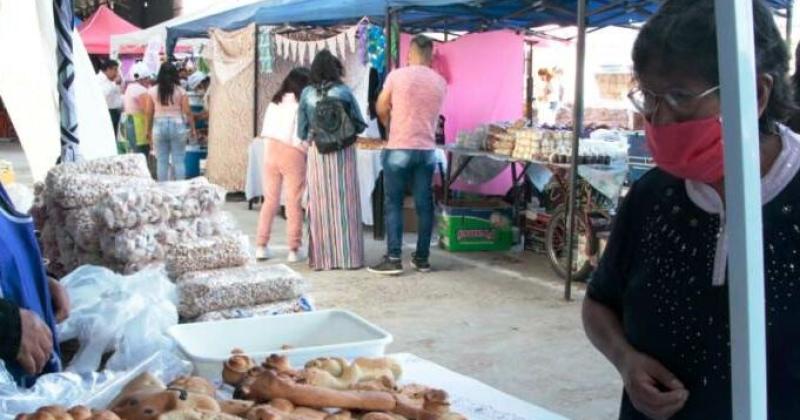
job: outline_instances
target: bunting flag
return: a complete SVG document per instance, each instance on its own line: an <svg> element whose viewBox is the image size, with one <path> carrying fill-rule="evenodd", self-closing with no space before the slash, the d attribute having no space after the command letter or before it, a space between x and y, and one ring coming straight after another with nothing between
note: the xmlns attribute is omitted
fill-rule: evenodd
<svg viewBox="0 0 800 420"><path fill-rule="evenodd" d="M349 42L350 50L351 53L356 53L357 51L357 40L358 26L353 26L353 27L349 29L345 32Z"/></svg>
<svg viewBox="0 0 800 420"><path fill-rule="evenodd" d="M73 162L81 160L79 145L77 116L75 108L75 96L74 87L75 73L73 61L73 40L72 42L74 19L73 0L53 0L54 21L57 41L58 87L59 99L61 143L61 162Z"/></svg>
<svg viewBox="0 0 800 420"><path fill-rule="evenodd" d="M298 45L298 54L299 56L297 61L301 64L305 64L307 55L306 54L308 47L308 43L304 42L299 42Z"/></svg>
<svg viewBox="0 0 800 420"><path fill-rule="evenodd" d="M331 52L334 56L339 56L339 52L336 39L338 36L336 37L332 37L327 39L326 42L327 43L327 47Z"/></svg>
<svg viewBox="0 0 800 420"><path fill-rule="evenodd" d="M298 58L297 54L298 50L298 43L297 41L289 40L290 54L290 59L295 62L298 62Z"/></svg>
<svg viewBox="0 0 800 420"><path fill-rule="evenodd" d="M306 44L308 48L309 54L308 53L309 58L309 62L313 62L314 57L315 58L318 51L317 48L317 43L315 42L308 42L304 44Z"/></svg>
<svg viewBox="0 0 800 420"><path fill-rule="evenodd" d="M312 63L317 53L327 48L334 55L342 59L346 57L348 53L348 42L351 51L355 53L357 49L358 30L358 26L355 26L335 36L316 41L296 41L279 34L275 34L273 43L275 47L275 52L273 57L282 57L286 60L294 61L299 64Z"/></svg>
<svg viewBox="0 0 800 420"><path fill-rule="evenodd" d="M275 56L278 57L285 57L283 53L283 38L280 36L276 34L274 37L275 51Z"/></svg>
<svg viewBox="0 0 800 420"><path fill-rule="evenodd" d="M346 33L343 33L336 37L336 41L340 52L340 57L344 59L347 55L346 44L347 42L346 37Z"/></svg>

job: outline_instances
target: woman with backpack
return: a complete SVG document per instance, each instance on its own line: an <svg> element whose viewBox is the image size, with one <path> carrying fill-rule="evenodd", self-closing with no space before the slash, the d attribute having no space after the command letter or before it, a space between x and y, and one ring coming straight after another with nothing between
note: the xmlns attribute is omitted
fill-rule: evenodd
<svg viewBox="0 0 800 420"><path fill-rule="evenodd" d="M306 186L306 152L307 146L297 135L298 99L305 88L309 85L310 76L307 68L295 68L288 75L268 106L264 118L261 136L267 139L263 172L264 198L258 225L256 259L261 260L272 258L272 253L268 247L273 219L280 205L282 187L286 192L287 237L290 251L287 259L290 264L304 259L305 252L301 249L302 239L303 215L302 201Z"/></svg>
<svg viewBox="0 0 800 420"><path fill-rule="evenodd" d="M307 161L308 205L310 241L309 265L313 270L358 269L364 267L364 248L356 158L355 137L367 127L353 93L343 82L344 68L341 62L327 49L316 54L311 67L311 85L304 90L301 96L298 115L298 136L310 142Z"/></svg>

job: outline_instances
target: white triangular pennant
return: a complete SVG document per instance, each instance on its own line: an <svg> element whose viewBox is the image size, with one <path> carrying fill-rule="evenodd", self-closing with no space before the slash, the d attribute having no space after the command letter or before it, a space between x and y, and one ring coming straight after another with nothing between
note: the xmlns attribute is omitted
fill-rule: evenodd
<svg viewBox="0 0 800 420"><path fill-rule="evenodd" d="M340 52L340 56L342 59L346 58L347 54L346 49L346 33L343 32L336 37L336 41Z"/></svg>
<svg viewBox="0 0 800 420"><path fill-rule="evenodd" d="M296 62L298 62L297 54L298 50L298 42L293 40L289 40L290 52L290 57L291 61Z"/></svg>
<svg viewBox="0 0 800 420"><path fill-rule="evenodd" d="M284 53L284 39L282 36L275 34L276 57L281 57L285 58Z"/></svg>
<svg viewBox="0 0 800 420"><path fill-rule="evenodd" d="M282 37L283 47L283 57L286 61L290 59L290 42L288 38Z"/></svg>
<svg viewBox="0 0 800 420"><path fill-rule="evenodd" d="M307 44L309 52L309 55L310 61L314 61L313 60L318 52L317 47L317 43L315 42L309 42L305 44Z"/></svg>
<svg viewBox="0 0 800 420"><path fill-rule="evenodd" d="M357 37L358 27L356 26L351 27L346 33L349 41L350 49L351 53L356 53L357 51Z"/></svg>
<svg viewBox="0 0 800 420"><path fill-rule="evenodd" d="M298 49L298 54L299 56L297 61L301 64L305 64L306 60L306 54L308 46L309 45L305 42L299 42Z"/></svg>
<svg viewBox="0 0 800 420"><path fill-rule="evenodd" d="M321 51L325 49L326 47L326 41L324 40L320 40L316 42L318 51Z"/></svg>
<svg viewBox="0 0 800 420"><path fill-rule="evenodd" d="M338 52L336 37L331 37L326 40L327 47L331 52L334 56L339 56L339 50Z"/></svg>

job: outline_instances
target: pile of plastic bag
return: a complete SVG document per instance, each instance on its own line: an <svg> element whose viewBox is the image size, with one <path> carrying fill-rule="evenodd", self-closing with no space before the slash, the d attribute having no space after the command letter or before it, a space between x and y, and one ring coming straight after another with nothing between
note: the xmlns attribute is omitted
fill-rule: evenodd
<svg viewBox="0 0 800 420"><path fill-rule="evenodd" d="M176 287L161 270L145 270L131 276L118 275L102 267L84 266L61 280L70 298L72 308L70 317L58 326L58 337L62 342L77 339L81 346L64 373L42 375L32 389L19 389L0 361L0 420L13 419L16 413L33 411L47 405L71 406L81 404L103 409L123 386L139 374L146 371L167 382L178 376L191 373L192 365L178 355L174 342L167 334L168 329L178 323ZM98 372L103 354L113 353L106 363L104 371Z"/></svg>

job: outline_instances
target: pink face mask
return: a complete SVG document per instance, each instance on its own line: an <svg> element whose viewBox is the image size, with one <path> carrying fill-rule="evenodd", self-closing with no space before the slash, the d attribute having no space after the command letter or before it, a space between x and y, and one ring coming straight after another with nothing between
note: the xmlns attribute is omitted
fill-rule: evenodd
<svg viewBox="0 0 800 420"><path fill-rule="evenodd" d="M722 134L722 126L719 117L714 117L693 121L656 126L649 122L645 122L647 144L658 167L679 178L708 183L714 183L720 181L724 175L724 152Z"/></svg>

